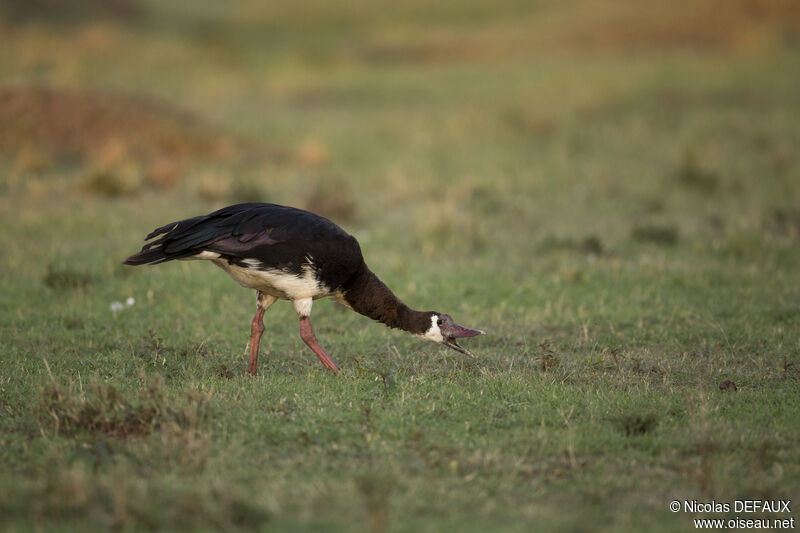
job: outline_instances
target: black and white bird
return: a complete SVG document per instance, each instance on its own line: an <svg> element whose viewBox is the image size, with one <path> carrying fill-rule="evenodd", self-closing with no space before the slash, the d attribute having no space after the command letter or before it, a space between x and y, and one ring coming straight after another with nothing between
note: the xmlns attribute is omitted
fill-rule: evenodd
<svg viewBox="0 0 800 533"><path fill-rule="evenodd" d="M145 240L155 239L144 245L140 252L127 258L123 263L129 265L156 264L172 260L209 260L222 268L241 285L257 291L257 310L251 324L248 374L256 375L259 344L264 329L263 314L277 299L292 301L300 322L300 335L326 368L338 374L339 368L317 341L309 321L313 300L329 296L344 306L393 328L402 329L422 339L439 343L471 357L471 353L460 345L456 339L481 335L483 331L466 328L455 323L449 315L432 311L416 311L407 306L367 267L357 240L327 218L300 209L267 203L244 203L226 207L210 214L173 222L154 230Z"/></svg>

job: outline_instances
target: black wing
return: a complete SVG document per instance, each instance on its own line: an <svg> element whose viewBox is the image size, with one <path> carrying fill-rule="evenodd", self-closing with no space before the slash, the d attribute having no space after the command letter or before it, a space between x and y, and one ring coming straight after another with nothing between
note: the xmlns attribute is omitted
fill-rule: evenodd
<svg viewBox="0 0 800 533"><path fill-rule="evenodd" d="M206 251L217 252L231 263L266 269L277 269L302 275L304 266L311 265L317 273L318 278L332 288L336 288L347 280L363 261L359 245L355 239L330 220L306 211L290 207L264 203L246 203L226 207L210 214L170 223L155 230L147 236L145 240L156 239L144 245L140 252L126 259L124 265L156 264L176 259L185 259Z"/></svg>

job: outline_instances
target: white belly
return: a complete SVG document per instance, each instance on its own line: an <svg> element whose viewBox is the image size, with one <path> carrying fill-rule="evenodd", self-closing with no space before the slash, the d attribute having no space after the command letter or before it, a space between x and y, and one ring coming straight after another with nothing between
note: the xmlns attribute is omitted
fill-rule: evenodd
<svg viewBox="0 0 800 533"><path fill-rule="evenodd" d="M315 278L311 268L305 268L302 277L279 270L261 270L233 265L222 259L217 259L212 261L222 268L235 280L244 287L255 289L281 299L294 300L309 298L317 299L328 295L328 291L321 286Z"/></svg>
<svg viewBox="0 0 800 533"><path fill-rule="evenodd" d="M207 259L224 269L234 280L244 287L258 290L264 293L280 299L297 300L310 298L315 299L326 296L330 293L325 287L321 286L315 278L311 267L304 268L304 273L300 276L276 269L270 270L264 270L256 268L259 264L256 260L245 260L245 263L249 263L253 266L249 268L231 264L214 252L205 251L187 259Z"/></svg>

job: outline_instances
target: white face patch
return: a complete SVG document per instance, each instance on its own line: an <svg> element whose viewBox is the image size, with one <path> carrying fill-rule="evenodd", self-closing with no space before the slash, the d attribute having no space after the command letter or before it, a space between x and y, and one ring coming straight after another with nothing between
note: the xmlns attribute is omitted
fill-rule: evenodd
<svg viewBox="0 0 800 533"><path fill-rule="evenodd" d="M435 314L431 316L431 327L423 334L418 336L422 339L433 342L439 343L443 342L444 338L437 323L439 316Z"/></svg>

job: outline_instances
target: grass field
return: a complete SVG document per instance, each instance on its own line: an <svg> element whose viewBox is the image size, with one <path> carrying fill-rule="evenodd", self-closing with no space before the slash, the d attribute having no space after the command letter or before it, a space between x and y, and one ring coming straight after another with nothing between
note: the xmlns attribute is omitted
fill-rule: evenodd
<svg viewBox="0 0 800 533"><path fill-rule="evenodd" d="M639 2L402 2L199 3L184 13L180 2L69 2L0 3L0 339L0 528L9 531L594 531L690 531L698 514L669 511L671 500L791 499L800 506L800 12L794 1L695 1L666 9ZM331 376L302 343L292 306L278 303L267 314L258 378L243 375L254 297L210 264L178 262L135 270L120 264L155 226L249 199L289 204L326 214L360 239L369 266L411 307L449 312L458 323L488 331L486 336L464 342L479 356L474 361L377 324L322 300L312 314L317 336L344 371ZM793 513L729 513L723 518L793 518Z"/></svg>

